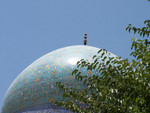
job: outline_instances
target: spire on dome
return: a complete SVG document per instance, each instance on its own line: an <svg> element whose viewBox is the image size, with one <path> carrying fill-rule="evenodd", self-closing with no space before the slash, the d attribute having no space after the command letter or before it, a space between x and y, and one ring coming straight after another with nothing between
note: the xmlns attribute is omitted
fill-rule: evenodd
<svg viewBox="0 0 150 113"><path fill-rule="evenodd" d="M84 45L87 45L87 33L85 33L84 40Z"/></svg>

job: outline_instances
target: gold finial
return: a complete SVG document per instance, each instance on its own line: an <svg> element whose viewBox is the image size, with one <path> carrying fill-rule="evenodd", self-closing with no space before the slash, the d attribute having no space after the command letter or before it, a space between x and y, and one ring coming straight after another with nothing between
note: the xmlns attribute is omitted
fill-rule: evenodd
<svg viewBox="0 0 150 113"><path fill-rule="evenodd" d="M84 45L88 44L87 43L87 33L85 33L84 40Z"/></svg>

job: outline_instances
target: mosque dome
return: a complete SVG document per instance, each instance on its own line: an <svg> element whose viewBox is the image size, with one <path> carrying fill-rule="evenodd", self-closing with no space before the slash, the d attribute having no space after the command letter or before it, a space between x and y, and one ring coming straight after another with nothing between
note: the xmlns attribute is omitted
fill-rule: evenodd
<svg viewBox="0 0 150 113"><path fill-rule="evenodd" d="M62 93L55 85L56 81L60 81L66 84L69 84L78 88L78 89L82 89L82 85L78 82L74 80L73 76L71 73L76 67L76 63L81 59L86 59L91 62L92 60L92 56L98 53L99 48L88 46L76 45L78 46L71 46L58 49L47 54L43 56L34 62L30 65L22 72L20 74L14 81L9 88L5 96L2 106L1 112L4 113L27 113L31 112L36 113L47 111L52 112L64 112L66 113L70 111L65 111L65 109L57 108L57 109L53 107L52 106L53 101L62 100L63 100ZM97 72L86 72L88 71L83 69L82 72L89 74L95 73Z"/></svg>

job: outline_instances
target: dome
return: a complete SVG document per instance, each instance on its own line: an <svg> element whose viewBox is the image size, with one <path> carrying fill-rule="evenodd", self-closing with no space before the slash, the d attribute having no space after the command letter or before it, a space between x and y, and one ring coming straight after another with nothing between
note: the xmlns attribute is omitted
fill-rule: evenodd
<svg viewBox="0 0 150 113"><path fill-rule="evenodd" d="M76 87L81 90L82 86L79 82L78 82L73 79L73 75L71 73L76 67L76 63L81 59L87 59L88 61L92 61L92 56L98 53L99 48L88 46L76 45L78 46L71 46L59 49L51 52L43 56L34 62L30 65L22 72L20 74L14 81L8 89L3 102L2 107L2 113L20 113L25 112L23 113L30 112L35 112L45 110L53 112L61 112L61 108L57 109L53 108L52 105L53 101L59 100L63 100L62 93L63 92L59 91L55 84L58 80L66 84L69 84ZM88 72L85 70L81 70L84 72L88 74L92 74L94 72ZM66 113L69 111L63 111Z"/></svg>

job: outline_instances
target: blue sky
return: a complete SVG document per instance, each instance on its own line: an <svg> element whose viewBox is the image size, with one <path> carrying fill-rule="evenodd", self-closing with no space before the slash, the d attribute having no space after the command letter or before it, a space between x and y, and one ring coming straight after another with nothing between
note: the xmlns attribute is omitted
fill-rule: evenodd
<svg viewBox="0 0 150 113"><path fill-rule="evenodd" d="M104 48L109 51L115 54L124 58L130 58L130 51L131 39L134 35L125 31L126 25L131 24L141 27L145 19L150 19L150 3L146 0L86 0L0 0L0 64L1 62L0 69L1 73L0 78L0 108L2 103L4 96L7 90L13 81L27 66L40 57L49 52L62 47L73 45L82 45L83 41L84 33L88 33L88 45L93 46L100 48Z"/></svg>

